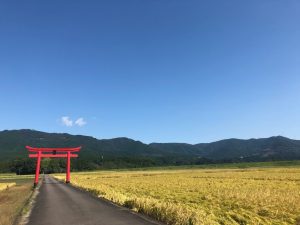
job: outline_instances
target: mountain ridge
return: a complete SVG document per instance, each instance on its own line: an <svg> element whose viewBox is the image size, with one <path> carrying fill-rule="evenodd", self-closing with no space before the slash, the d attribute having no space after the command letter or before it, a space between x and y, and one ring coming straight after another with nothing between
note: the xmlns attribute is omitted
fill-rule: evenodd
<svg viewBox="0 0 300 225"><path fill-rule="evenodd" d="M87 169L155 166L192 164L213 163L227 162L254 161L289 160L300 159L300 140L295 140L281 136L274 136L267 138L259 138L241 139L233 138L216 141L209 143L190 144L186 143L155 143L146 144L140 141L131 139L126 137L120 137L109 139L98 139L90 136L82 135L73 135L66 133L50 133L28 129L21 129L19 130L8 130L0 131L0 170L14 164L15 160L22 160L27 159L28 154L24 146L29 145L36 147L68 147L81 146L83 147L78 160L74 160L74 169L83 170Z"/></svg>

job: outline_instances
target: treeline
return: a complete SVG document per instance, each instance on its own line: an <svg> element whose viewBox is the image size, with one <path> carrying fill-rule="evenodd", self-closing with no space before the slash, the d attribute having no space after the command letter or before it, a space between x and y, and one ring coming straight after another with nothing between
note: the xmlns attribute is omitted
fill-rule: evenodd
<svg viewBox="0 0 300 225"><path fill-rule="evenodd" d="M192 165L216 164L223 163L229 163L244 162L246 161L241 159L219 160L215 160L204 158L169 157L167 158L162 157L160 158L125 157L108 157L104 158L100 158L92 160L90 159L71 159L71 171L85 171L107 169L134 168L152 167L159 166L169 166ZM9 172L18 174L22 175L27 174L34 174L36 167L36 159L23 158L0 163L0 172ZM60 173L65 172L66 168L66 159L54 159L46 158L41 160L41 173ZM257 160L255 160L249 160L253 162Z"/></svg>
<svg viewBox="0 0 300 225"><path fill-rule="evenodd" d="M102 158L96 160L84 159L71 159L71 171L83 171L96 170L107 169L130 168L152 167L159 166L168 166L183 165L215 163L211 160L205 159L204 158L198 159L176 158L153 158L131 157L108 157L104 159ZM34 174L36 166L36 159L31 159L25 158L23 159L18 159L0 163L0 172L10 172L22 175L27 174ZM54 159L46 158L41 160L41 172L48 173L57 173L64 172L66 168L66 159Z"/></svg>

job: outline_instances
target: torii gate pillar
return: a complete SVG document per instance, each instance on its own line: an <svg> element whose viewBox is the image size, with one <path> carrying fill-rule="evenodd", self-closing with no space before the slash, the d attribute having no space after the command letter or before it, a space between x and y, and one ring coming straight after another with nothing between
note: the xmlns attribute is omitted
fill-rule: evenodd
<svg viewBox="0 0 300 225"><path fill-rule="evenodd" d="M35 152L35 154L29 154L29 158L37 158L36 170L34 184L35 188L37 185L39 180L40 166L42 157L43 158L67 158L66 163L66 183L70 183L70 176L71 158L75 158L79 156L76 154L72 154L72 152L79 152L81 148L82 147L70 148L35 148L28 146L26 146L29 152ZM59 152L59 154L56 153Z"/></svg>
<svg viewBox="0 0 300 225"><path fill-rule="evenodd" d="M70 183L70 163L71 165L70 158L71 158L70 155L71 155L69 151L67 154L67 160L66 175L66 183Z"/></svg>

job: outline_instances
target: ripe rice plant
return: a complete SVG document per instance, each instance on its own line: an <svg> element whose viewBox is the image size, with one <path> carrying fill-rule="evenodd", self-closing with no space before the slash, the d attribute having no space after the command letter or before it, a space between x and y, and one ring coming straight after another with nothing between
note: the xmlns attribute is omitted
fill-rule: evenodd
<svg viewBox="0 0 300 225"><path fill-rule="evenodd" d="M261 168L259 169L198 169L147 171L113 171L78 173L72 173L72 183L77 186L116 203L130 208L134 210L148 215L167 224L184 225L200 224L207 225L222 224L226 225L233 224L244 224L259 225L276 224L280 225L289 224L299 224L300 220L300 168ZM59 179L64 179L64 175L54 175Z"/></svg>
<svg viewBox="0 0 300 225"><path fill-rule="evenodd" d="M16 185L16 183L0 183L0 191L4 190Z"/></svg>
<svg viewBox="0 0 300 225"><path fill-rule="evenodd" d="M30 197L32 192L32 185L33 175L24 175L6 174L0 174L0 225L11 225L16 224L16 219L17 217L23 209L24 206Z"/></svg>

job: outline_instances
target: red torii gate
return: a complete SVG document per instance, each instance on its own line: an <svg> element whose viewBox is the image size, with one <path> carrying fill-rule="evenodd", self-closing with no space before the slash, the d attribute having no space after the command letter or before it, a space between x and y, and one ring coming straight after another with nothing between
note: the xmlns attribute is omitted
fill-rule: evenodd
<svg viewBox="0 0 300 225"><path fill-rule="evenodd" d="M35 154L29 154L29 158L37 158L36 170L35 177L34 186L37 186L39 178L41 157L42 158L67 158L66 177L66 183L70 183L70 159L78 157L78 154L71 154L74 152L79 152L81 148L81 145L80 147L70 148L36 148L28 146L26 146L29 152L35 152Z"/></svg>

